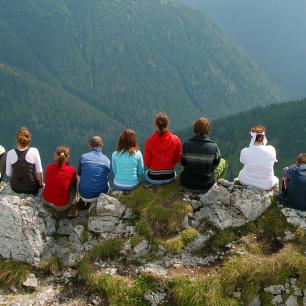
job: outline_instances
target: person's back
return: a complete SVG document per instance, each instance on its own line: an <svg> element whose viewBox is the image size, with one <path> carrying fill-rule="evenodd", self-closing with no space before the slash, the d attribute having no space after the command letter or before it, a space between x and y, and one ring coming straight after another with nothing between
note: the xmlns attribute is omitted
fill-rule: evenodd
<svg viewBox="0 0 306 306"><path fill-rule="evenodd" d="M0 183L3 179L5 174L6 164L6 152L4 147L0 145Z"/></svg>
<svg viewBox="0 0 306 306"><path fill-rule="evenodd" d="M240 156L240 162L244 165L243 169L239 172L239 182L244 185L250 185L263 190L268 190L272 188L278 184L278 178L274 176L274 171L273 167L275 162L277 162L276 156L276 152L274 147L270 145L266 145L265 130L263 127L259 126L252 129L257 129L258 127L259 131L252 132L252 140L250 146L242 150Z"/></svg>
<svg viewBox="0 0 306 306"><path fill-rule="evenodd" d="M306 157L306 153L303 153L298 156L296 164L288 168L285 174L285 179L284 177L285 183L284 190L280 193L279 198L282 203L289 207L300 210L306 211Z"/></svg>
<svg viewBox="0 0 306 306"><path fill-rule="evenodd" d="M72 189L76 183L76 172L74 168L67 163L70 156L69 148L63 147L57 147L55 155L55 162L46 166L46 175L45 186L43 194L43 199L47 202L52 205L53 208L63 211L69 209L72 196L71 193Z"/></svg>
<svg viewBox="0 0 306 306"><path fill-rule="evenodd" d="M107 193L109 188L108 181L108 177L110 170L110 160L102 152L103 143L101 137L96 136L91 139L90 145L91 151L82 155L79 164L78 174L79 178L78 191L79 189L80 196L86 199L91 199L96 198L102 193Z"/></svg>
<svg viewBox="0 0 306 306"><path fill-rule="evenodd" d="M198 118L193 124L194 136L183 144L182 157L181 163L184 168L181 174L181 181L182 185L188 188L198 190L210 188L215 183L215 171L219 164L221 159L219 148L216 143L209 138L211 127L209 121L205 118ZM225 168L223 172L224 174Z"/></svg>
<svg viewBox="0 0 306 306"><path fill-rule="evenodd" d="M18 193L35 194L38 192L39 187L43 187L42 169L40 157L38 150L35 148L29 147L31 140L31 134L27 128L20 128L17 134L17 145L16 149L10 150L7 155L6 166L6 173L9 178L10 176L10 184L13 190Z"/></svg>
<svg viewBox="0 0 306 306"><path fill-rule="evenodd" d="M165 184L170 182L175 179L176 175L175 170L175 165L180 161L181 157L181 142L178 136L171 133L168 129L169 119L167 115L163 113L158 113L155 118L156 131L153 135L148 138L145 144L144 160L144 164L148 169L145 173L144 177L146 181L156 185L161 184Z"/></svg>
<svg viewBox="0 0 306 306"><path fill-rule="evenodd" d="M112 169L114 176L114 189L121 190L130 190L136 187L139 183L143 175L143 160L142 153L139 151L136 138L136 133L130 129L125 129L120 135L116 151L112 155Z"/></svg>

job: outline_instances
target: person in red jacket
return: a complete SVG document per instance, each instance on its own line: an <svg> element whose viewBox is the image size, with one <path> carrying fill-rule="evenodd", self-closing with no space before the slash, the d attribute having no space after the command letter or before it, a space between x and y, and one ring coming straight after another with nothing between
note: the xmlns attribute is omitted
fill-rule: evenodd
<svg viewBox="0 0 306 306"><path fill-rule="evenodd" d="M181 159L181 142L179 138L168 130L169 120L168 116L164 113L158 113L155 117L156 130L154 134L148 138L145 144L144 157L144 165L149 169L145 172L144 179L148 182L156 185L169 183L175 179L176 175L175 170L175 166Z"/></svg>
<svg viewBox="0 0 306 306"><path fill-rule="evenodd" d="M68 147L61 146L56 149L55 156L55 162L51 164L47 165L46 171L46 175L45 186L43 193L43 199L46 205L54 209L59 212L65 211L69 209L71 205L71 198L73 198L72 190L75 190L76 181L76 172L73 166L68 165L68 161L70 157L70 152Z"/></svg>

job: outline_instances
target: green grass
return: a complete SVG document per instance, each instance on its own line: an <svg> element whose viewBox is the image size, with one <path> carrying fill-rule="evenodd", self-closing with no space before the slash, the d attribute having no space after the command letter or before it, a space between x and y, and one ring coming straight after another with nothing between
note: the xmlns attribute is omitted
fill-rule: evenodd
<svg viewBox="0 0 306 306"><path fill-rule="evenodd" d="M63 268L63 264L61 259L60 257L56 255L48 259L41 261L39 268L46 273L56 275L61 272L62 272Z"/></svg>
<svg viewBox="0 0 306 306"><path fill-rule="evenodd" d="M215 234L208 244L209 248L214 251L215 251L223 247L227 244L233 242L234 239L235 241L236 236L233 230L231 229L225 229L227 230L220 231Z"/></svg>
<svg viewBox="0 0 306 306"><path fill-rule="evenodd" d="M26 280L28 276L32 271L31 267L27 264L26 263L9 260L0 259L0 287L5 287L14 286L18 288L22 287L22 285Z"/></svg>
<svg viewBox="0 0 306 306"><path fill-rule="evenodd" d="M190 212L193 212L190 203L182 201L182 196L179 190L179 182L176 181L170 184L162 186L158 186L156 192L151 192L145 189L144 185L141 185L128 195L121 195L117 198L124 204L133 209L137 217L136 225L140 235L144 236L146 239L150 240L154 237L162 237L166 235L173 235L178 231L185 216Z"/></svg>
<svg viewBox="0 0 306 306"><path fill-rule="evenodd" d="M184 246L183 240L182 239L180 235L177 236L166 240L165 240L162 242L164 246L167 251L168 252L172 254L177 254L181 252Z"/></svg>
<svg viewBox="0 0 306 306"><path fill-rule="evenodd" d="M144 238L142 236L136 235L134 236L130 239L130 244L132 248L136 247L140 242L144 240Z"/></svg>
<svg viewBox="0 0 306 306"><path fill-rule="evenodd" d="M96 259L100 259L104 260L109 259L113 259L119 256L119 253L122 248L124 244L124 240L120 239L116 239L112 240L107 240L101 243L97 244L90 250L89 255L91 258Z"/></svg>

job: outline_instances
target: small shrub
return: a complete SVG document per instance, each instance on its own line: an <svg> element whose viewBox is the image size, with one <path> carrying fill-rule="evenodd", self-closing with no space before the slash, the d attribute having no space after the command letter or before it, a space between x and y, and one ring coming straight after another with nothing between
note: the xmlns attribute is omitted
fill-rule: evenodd
<svg viewBox="0 0 306 306"><path fill-rule="evenodd" d="M28 276L32 271L30 266L26 263L9 260L0 259L0 286L6 287L10 286L14 286L18 288L22 286L22 285L26 280Z"/></svg>
<svg viewBox="0 0 306 306"><path fill-rule="evenodd" d="M214 250L216 250L223 247L227 244L232 242L235 238L235 234L231 229L227 229L222 231L217 232L215 236L212 239L209 244L211 249Z"/></svg>
<svg viewBox="0 0 306 306"><path fill-rule="evenodd" d="M197 236L197 232L194 228L190 227L187 228L181 232L181 237L184 245L187 245L195 240Z"/></svg>

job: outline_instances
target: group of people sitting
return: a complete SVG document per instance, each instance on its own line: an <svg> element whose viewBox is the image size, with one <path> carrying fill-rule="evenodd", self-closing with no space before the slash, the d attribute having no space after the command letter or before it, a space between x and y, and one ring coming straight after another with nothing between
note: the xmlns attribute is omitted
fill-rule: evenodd
<svg viewBox="0 0 306 306"><path fill-rule="evenodd" d="M56 149L53 163L47 165L44 178L39 152L36 148L30 147L31 139L31 132L25 127L18 129L16 148L11 150L6 154L4 148L0 146L0 181L3 177L5 171L10 180L11 187L16 193L37 194L40 188L43 188L42 197L45 204L60 212L68 210L77 192L85 204L95 202L101 193L108 193L110 189L109 176L113 172L113 190L130 191L137 187L143 178L148 183L156 185L167 184L174 180L177 176L175 168L180 163L183 169L180 175L180 180L183 186L191 190L207 190L214 184L217 179L224 176L227 168L227 162L222 158L218 145L210 139L211 126L209 120L205 118L200 118L193 122L193 137L182 144L180 139L168 129L169 119L165 113L158 113L155 117L155 133L146 140L144 150L144 157L139 149L135 132L130 129L123 130L120 135L117 147L110 160L103 152L103 144L101 136L93 136L89 143L89 152L81 156L77 172L69 163L70 151L68 147L61 146ZM241 150L240 161L244 165L236 180L243 185L250 185L263 190L277 189L279 181L274 175L273 165L277 162L275 148L267 144L264 127L256 126L250 130L251 138L250 146ZM282 202L297 209L306 210L306 152L298 156L297 163L286 170L282 186L282 191L279 197Z"/></svg>

